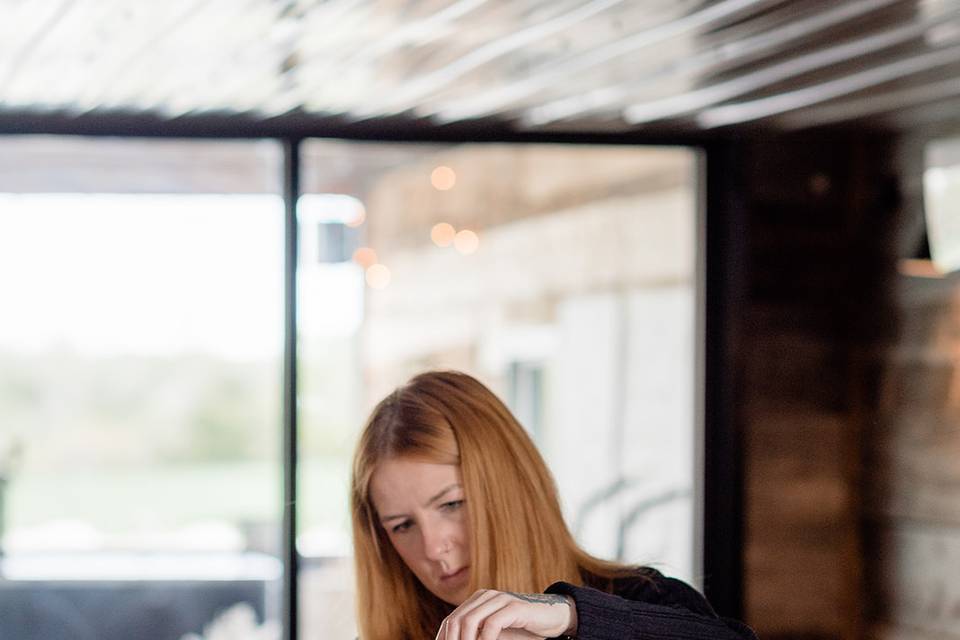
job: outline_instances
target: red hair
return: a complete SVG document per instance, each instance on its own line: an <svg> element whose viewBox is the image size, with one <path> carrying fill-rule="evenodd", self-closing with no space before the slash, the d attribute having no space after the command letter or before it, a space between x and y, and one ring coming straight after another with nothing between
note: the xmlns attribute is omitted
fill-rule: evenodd
<svg viewBox="0 0 960 640"><path fill-rule="evenodd" d="M370 480L378 463L389 458L404 457L460 466L470 527L471 590L486 588L524 593L538 593L557 580L583 585L585 575L607 580L630 573L635 569L592 557L577 546L563 518L554 480L531 439L507 408L485 385L467 374L449 371L421 373L379 402L363 429L354 459L351 486L351 501L359 631L361 640L419 639L433 636L452 607L426 590L402 561L379 523L370 495Z"/></svg>

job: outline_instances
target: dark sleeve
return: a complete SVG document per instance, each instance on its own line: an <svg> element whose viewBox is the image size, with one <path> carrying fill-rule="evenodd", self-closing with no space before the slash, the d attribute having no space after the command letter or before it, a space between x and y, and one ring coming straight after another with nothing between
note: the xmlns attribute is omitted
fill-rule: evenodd
<svg viewBox="0 0 960 640"><path fill-rule="evenodd" d="M555 582L544 592L570 596L575 600L578 620L577 640L756 640L755 634L745 625L737 621L720 618L701 594L682 581L664 577L653 570L649 578L637 579L617 590L621 595L610 594L588 587L578 587L565 582Z"/></svg>

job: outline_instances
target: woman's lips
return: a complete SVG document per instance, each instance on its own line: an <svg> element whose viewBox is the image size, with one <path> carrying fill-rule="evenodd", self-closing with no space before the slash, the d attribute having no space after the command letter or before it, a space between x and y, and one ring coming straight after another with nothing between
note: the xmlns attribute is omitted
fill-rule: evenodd
<svg viewBox="0 0 960 640"><path fill-rule="evenodd" d="M441 576L441 582L450 582L455 581L465 576L470 566L466 566L452 574L444 576Z"/></svg>

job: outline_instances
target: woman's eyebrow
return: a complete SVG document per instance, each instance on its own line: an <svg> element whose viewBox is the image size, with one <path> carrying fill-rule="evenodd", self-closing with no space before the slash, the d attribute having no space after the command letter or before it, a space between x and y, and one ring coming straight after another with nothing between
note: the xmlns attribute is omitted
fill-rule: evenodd
<svg viewBox="0 0 960 640"><path fill-rule="evenodd" d="M427 501L428 502L422 506L426 507L429 506L450 491L461 486L459 483L455 483L448 486ZM393 515L382 517L380 522L386 522L390 520L407 517L404 515L401 514L397 515Z"/></svg>

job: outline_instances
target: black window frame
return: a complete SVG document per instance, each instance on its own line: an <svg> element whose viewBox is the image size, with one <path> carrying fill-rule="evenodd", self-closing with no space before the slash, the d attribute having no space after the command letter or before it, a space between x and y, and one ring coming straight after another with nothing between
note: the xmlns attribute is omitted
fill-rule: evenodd
<svg viewBox="0 0 960 640"><path fill-rule="evenodd" d="M735 366L736 310L744 290L744 210L741 199L745 177L739 152L743 147L735 138L685 134L652 134L642 131L608 133L575 131L518 132L504 122L479 121L439 126L420 119L389 118L356 123L339 117L315 117L299 113L262 120L248 116L198 115L171 120L122 112L88 114L9 112L0 115L0 136L49 135L128 138L277 140L283 147L284 247L284 333L282 427L283 454L282 541L283 580L281 618L283 640L298 640L299 556L296 551L298 434L297 409L297 254L298 238L296 206L301 184L301 143L307 139L425 144L446 143L489 143L683 147L699 151L696 256L696 432L695 468L699 475L694 489L695 527L695 566L701 567L705 594L719 614L742 619L744 583L743 533L744 521L743 478L743 439L735 405L739 379Z"/></svg>

